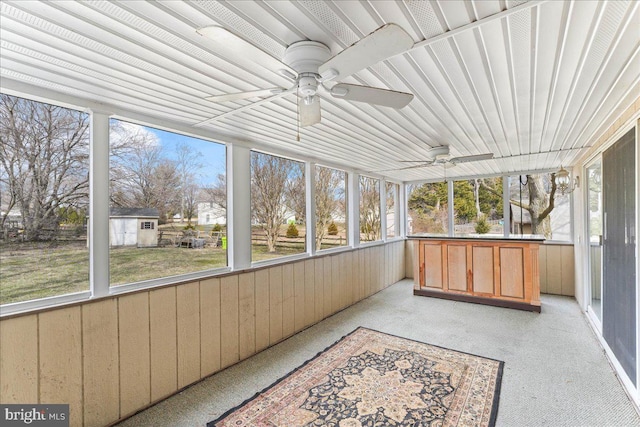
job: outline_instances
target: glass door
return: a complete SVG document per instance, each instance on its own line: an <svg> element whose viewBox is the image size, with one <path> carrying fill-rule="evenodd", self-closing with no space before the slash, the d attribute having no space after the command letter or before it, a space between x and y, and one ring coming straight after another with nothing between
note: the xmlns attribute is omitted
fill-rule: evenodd
<svg viewBox="0 0 640 427"><path fill-rule="evenodd" d="M602 318L602 245L603 241L602 236L603 215L602 196L602 175L601 160L599 159L587 168L587 200L588 204L587 217L587 224L589 240L589 270L590 292L590 301L589 305L590 311L597 318L597 322L601 330Z"/></svg>

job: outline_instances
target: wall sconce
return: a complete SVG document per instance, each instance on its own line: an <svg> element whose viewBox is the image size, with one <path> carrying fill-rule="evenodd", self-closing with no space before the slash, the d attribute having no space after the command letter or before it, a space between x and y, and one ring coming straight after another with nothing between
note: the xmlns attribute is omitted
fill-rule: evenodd
<svg viewBox="0 0 640 427"><path fill-rule="evenodd" d="M561 166L560 170L556 174L555 179L558 190L564 195L573 192L575 188L579 188L579 178L577 175L573 181L572 180L569 172Z"/></svg>

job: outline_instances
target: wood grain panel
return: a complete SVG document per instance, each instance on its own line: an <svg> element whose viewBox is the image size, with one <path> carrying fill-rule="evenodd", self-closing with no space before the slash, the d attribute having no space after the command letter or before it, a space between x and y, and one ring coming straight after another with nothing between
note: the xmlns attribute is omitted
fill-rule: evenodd
<svg viewBox="0 0 640 427"><path fill-rule="evenodd" d="M330 316L333 312L332 289L332 257L326 257L325 256L323 266L323 318Z"/></svg>
<svg viewBox="0 0 640 427"><path fill-rule="evenodd" d="M304 298L305 305L304 306L304 327L314 324L315 323L316 315L316 307L315 274L315 263L313 259L304 260L304 285L305 289Z"/></svg>
<svg viewBox="0 0 640 427"><path fill-rule="evenodd" d="M424 245L424 249L425 265L424 269L425 285L426 287L443 289L442 262L442 251L440 245Z"/></svg>
<svg viewBox="0 0 640 427"><path fill-rule="evenodd" d="M0 402L7 404L38 403L38 315L31 315L0 321Z"/></svg>
<svg viewBox="0 0 640 427"><path fill-rule="evenodd" d="M467 251L465 246L447 245L448 288L452 290L463 291L467 291L467 272L468 268L467 263Z"/></svg>
<svg viewBox="0 0 640 427"><path fill-rule="evenodd" d="M474 246L472 250L473 276L473 293L480 293L493 294L494 290L494 270L493 247L486 247Z"/></svg>
<svg viewBox="0 0 640 427"><path fill-rule="evenodd" d="M559 295L562 293L562 270L563 266L562 253L562 247L557 245L546 245L547 255L546 259L547 263L547 293Z"/></svg>
<svg viewBox="0 0 640 427"><path fill-rule="evenodd" d="M156 401L173 393L177 390L177 351L176 290L174 286L151 291L149 295L151 368L151 402Z"/></svg>
<svg viewBox="0 0 640 427"><path fill-rule="evenodd" d="M39 345L39 371L40 378L39 403L70 404L70 426L83 426L83 416L82 349L81 307L64 308L39 314L39 331L38 335Z"/></svg>
<svg viewBox="0 0 640 427"><path fill-rule="evenodd" d="M255 338L256 352L269 347L269 326L270 318L269 279L269 269L263 269L255 272L255 312L256 316L255 321L255 330L256 338Z"/></svg>
<svg viewBox="0 0 640 427"><path fill-rule="evenodd" d="M240 274L238 277L239 295L239 353L240 361L252 355L256 352L256 337L255 288L255 277L253 272Z"/></svg>
<svg viewBox="0 0 640 427"><path fill-rule="evenodd" d="M539 266L540 288L540 293L547 293L547 287L548 289L547 282L547 254L546 245L540 245L539 250L538 259L539 257Z"/></svg>
<svg viewBox="0 0 640 427"><path fill-rule="evenodd" d="M120 379L120 413L122 418L151 403L150 360L149 309L149 293L145 292L118 297L119 345L119 358L121 362L119 371Z"/></svg>
<svg viewBox="0 0 640 427"><path fill-rule="evenodd" d="M501 285L501 295L516 298L524 298L524 254L522 248L500 248L500 263Z"/></svg>
<svg viewBox="0 0 640 427"><path fill-rule="evenodd" d="M324 258L318 258L314 260L314 270L315 274L314 278L315 284L315 322L321 321L324 317Z"/></svg>
<svg viewBox="0 0 640 427"><path fill-rule="evenodd" d="M177 332L178 382L178 388L182 388L191 383L197 381L200 377L201 370L200 361L201 352L200 345L200 308L199 281L182 285L176 287L177 296Z"/></svg>
<svg viewBox="0 0 640 427"><path fill-rule="evenodd" d="M294 264L289 264L282 265L283 281L282 280L283 287L283 298L282 311L283 315L282 320L282 331L283 337L289 337L295 332L295 317L294 294Z"/></svg>
<svg viewBox="0 0 640 427"><path fill-rule="evenodd" d="M283 285L282 266L277 266L269 269L269 295L270 307L269 330L269 343L272 345L282 340L283 336Z"/></svg>
<svg viewBox="0 0 640 427"><path fill-rule="evenodd" d="M293 273L294 291L294 328L296 332L301 331L305 326L306 303L305 298L305 269L306 261L295 262L293 267L294 271Z"/></svg>
<svg viewBox="0 0 640 427"><path fill-rule="evenodd" d="M238 276L234 275L221 278L220 288L221 290L221 367L224 368L233 364L239 361L239 305L238 282Z"/></svg>
<svg viewBox="0 0 640 427"><path fill-rule="evenodd" d="M220 295L220 279L216 278L212 278L200 281L200 302L201 324L200 331L201 341L200 345L201 353L201 377L205 377L220 370L221 366L221 318Z"/></svg>
<svg viewBox="0 0 640 427"><path fill-rule="evenodd" d="M367 278L366 269L366 254L364 250L357 251L358 261L359 279L359 283L358 300L361 300L365 298L367 294L366 291L367 287L366 282Z"/></svg>
<svg viewBox="0 0 640 427"><path fill-rule="evenodd" d="M575 273L574 246L561 246L562 267L561 276L561 295L571 296L575 296Z"/></svg>
<svg viewBox="0 0 640 427"><path fill-rule="evenodd" d="M117 299L109 299L98 302L82 305L83 374L84 396L84 426L101 426L117 420L120 414L119 403L120 399L119 388L118 315L117 304Z"/></svg>
<svg viewBox="0 0 640 427"><path fill-rule="evenodd" d="M331 264L331 308L332 306L331 312L334 313L340 309L342 305L342 301L341 276L341 268L340 255L335 255L330 257L329 257Z"/></svg>

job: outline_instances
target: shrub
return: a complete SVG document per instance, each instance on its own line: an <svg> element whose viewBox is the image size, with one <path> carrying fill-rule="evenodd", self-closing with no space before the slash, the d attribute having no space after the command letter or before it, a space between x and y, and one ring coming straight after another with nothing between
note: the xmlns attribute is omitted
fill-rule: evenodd
<svg viewBox="0 0 640 427"><path fill-rule="evenodd" d="M337 235L338 233L338 228L336 224L332 221L328 226L328 227L327 231L329 235Z"/></svg>
<svg viewBox="0 0 640 427"><path fill-rule="evenodd" d="M489 232L490 230L490 226L487 221L486 217L483 214L477 221L475 228L476 233L481 234L485 234Z"/></svg>
<svg viewBox="0 0 640 427"><path fill-rule="evenodd" d="M286 233L286 237L290 238L294 238L299 236L299 232L295 224L296 223L290 223L287 229Z"/></svg>
<svg viewBox="0 0 640 427"><path fill-rule="evenodd" d="M217 223L213 226L212 231L213 232L221 232L222 230L222 226L219 224Z"/></svg>
<svg viewBox="0 0 640 427"><path fill-rule="evenodd" d="M197 228L192 224L187 224L183 229L186 231L190 230L194 230Z"/></svg>

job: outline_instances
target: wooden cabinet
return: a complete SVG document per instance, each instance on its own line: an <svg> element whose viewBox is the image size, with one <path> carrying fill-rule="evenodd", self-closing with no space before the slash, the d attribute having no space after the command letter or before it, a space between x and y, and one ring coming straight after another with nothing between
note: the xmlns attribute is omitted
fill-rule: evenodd
<svg viewBox="0 0 640 427"><path fill-rule="evenodd" d="M414 240L416 257L414 294L514 308L540 312L540 284L538 255L540 240L512 240L457 238L440 239L426 238Z"/></svg>

